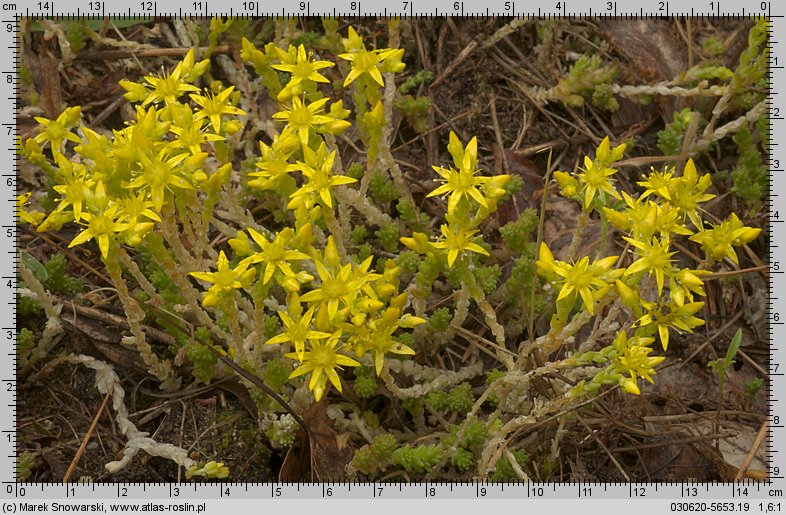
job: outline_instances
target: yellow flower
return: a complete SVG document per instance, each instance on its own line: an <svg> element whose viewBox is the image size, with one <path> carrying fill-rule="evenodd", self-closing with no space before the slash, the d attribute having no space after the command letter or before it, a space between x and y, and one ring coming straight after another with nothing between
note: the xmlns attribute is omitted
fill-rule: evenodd
<svg viewBox="0 0 786 515"><path fill-rule="evenodd" d="M573 265L565 262L554 262L553 271L565 281L557 297L558 302L563 299L576 294L580 296L585 307L590 314L594 314L594 304L609 289L609 284L601 277L613 267L617 260L618 256L612 256L590 263L589 257L585 256Z"/></svg>
<svg viewBox="0 0 786 515"><path fill-rule="evenodd" d="M40 225L47 214L36 211L29 212L22 208L27 203L32 193L27 193L16 196L17 210L17 214L21 220L34 226Z"/></svg>
<svg viewBox="0 0 786 515"><path fill-rule="evenodd" d="M544 241L540 243L538 259L536 262L537 270L538 274L543 276L550 281L557 281L560 277L557 273L555 267L557 263L552 253Z"/></svg>
<svg viewBox="0 0 786 515"><path fill-rule="evenodd" d="M277 135L270 146L261 141L259 143L261 156L256 160L256 167L259 171L252 172L248 175L255 178L248 182L249 186L262 189L274 189L279 186L280 180L290 172L300 169L295 165L290 163L289 159L295 149L287 149Z"/></svg>
<svg viewBox="0 0 786 515"><path fill-rule="evenodd" d="M392 334L400 328L411 328L424 323L424 319L407 314L401 315L401 309L406 301L407 294L403 293L391 302L391 307L387 309L379 316L366 321L365 325L359 328L355 328L350 340L357 356L362 356L370 350L373 354L375 368L377 375L381 374L384 363L384 354L391 353L401 355L414 355L415 351L408 346L396 340Z"/></svg>
<svg viewBox="0 0 786 515"><path fill-rule="evenodd" d="M291 196L297 203L302 196L318 195L326 207L333 209L331 189L336 186L358 182L354 178L342 175L335 175L331 174L336 155L336 150L327 155L327 148L323 141L316 153L309 146L304 146L303 150L306 162L298 162L296 166L309 181L299 188Z"/></svg>
<svg viewBox="0 0 786 515"><path fill-rule="evenodd" d="M681 306L657 304L652 302L642 301L642 305L648 312L636 322L642 328L648 330L651 334L657 331L664 350L667 350L669 339L669 329L673 328L679 331L683 331L691 333L693 328L703 325L704 321L694 316L704 306L704 302L697 302L687 303Z"/></svg>
<svg viewBox="0 0 786 515"><path fill-rule="evenodd" d="M312 342L330 337L329 333L322 332L310 329L315 309L312 305L303 315L299 299L295 293L288 304L289 313L281 311L278 311L279 316L286 328L285 331L267 340L265 344L282 344L288 342L295 346L295 355L297 359L302 361L305 350L305 344L307 340Z"/></svg>
<svg viewBox="0 0 786 515"><path fill-rule="evenodd" d="M86 199L86 194L90 193L91 189L94 185L94 181L88 177L87 169L84 165L72 162L61 154L55 154L55 160L58 166L61 177L59 179L60 184L53 186L53 190L62 196L56 210L63 210L70 205L72 209L75 221L81 221L82 213Z"/></svg>
<svg viewBox="0 0 786 515"><path fill-rule="evenodd" d="M351 307L354 301L361 291L365 291L368 295L373 296L374 292L367 283L377 278L376 274L367 273L373 257L369 257L355 268L350 262L342 266L339 260L336 245L332 235L330 235L322 259L318 257L314 261L321 283L320 287L308 292L301 297L304 302L315 303L323 316L327 315L327 321L333 321L340 306Z"/></svg>
<svg viewBox="0 0 786 515"><path fill-rule="evenodd" d="M67 140L78 143L82 143L82 141L77 135L70 132L70 129L76 126L79 122L81 115L81 106L76 106L65 109L55 120L51 120L41 117L33 117L44 129L32 139L37 143L42 144L50 141L53 154L58 154L62 148L63 142Z"/></svg>
<svg viewBox="0 0 786 515"><path fill-rule="evenodd" d="M195 119L197 121L205 118L209 119L213 128L216 133L220 133L222 116L226 114L232 115L245 116L246 112L230 104L229 97L234 89L234 85L215 94L195 95L190 95L191 99L201 108L196 112Z"/></svg>
<svg viewBox="0 0 786 515"><path fill-rule="evenodd" d="M163 148L155 157L151 158L144 153L140 155L140 162L142 166L142 172L133 179L126 187L136 189L149 190L151 199L156 210L160 211L166 201L165 192L170 191L172 186L182 189L193 189L193 187L187 180L180 176L183 168L179 165L187 158L189 154L179 154L169 157L169 149Z"/></svg>
<svg viewBox="0 0 786 515"><path fill-rule="evenodd" d="M456 228L443 224L440 229L444 238L433 245L439 249L446 249L448 252L447 258L449 267L451 267L460 253L470 251L482 254L487 256L490 254L482 247L472 241L477 230L460 227Z"/></svg>
<svg viewBox="0 0 786 515"><path fill-rule="evenodd" d="M324 98L307 105L298 97L293 97L291 107L285 107L283 111L273 114L273 118L281 120L286 120L288 123L287 130L297 134L303 147L308 147L308 142L312 129L316 129L321 126L337 121L332 118L323 114L325 105L329 99Z"/></svg>
<svg viewBox="0 0 786 515"><path fill-rule="evenodd" d="M295 277L295 273L291 268L287 261L295 261L309 259L309 256L300 251L292 250L288 250L287 246L292 239L293 231L291 228L287 228L276 234L274 241L270 242L266 237L251 228L247 229L252 238L257 244L261 248L261 252L257 252L240 262L247 265L252 264L265 263L265 267L263 275L263 284L267 284L273 276L276 269L280 270L285 275L291 277Z"/></svg>
<svg viewBox="0 0 786 515"><path fill-rule="evenodd" d="M210 461L200 468L195 465L189 468L186 472L186 479L190 479L194 476L199 476L207 478L214 478L223 479L229 477L229 469L221 462Z"/></svg>
<svg viewBox="0 0 786 515"><path fill-rule="evenodd" d="M665 199L670 201L669 188L673 183L674 181L678 181L681 179L673 179L674 169L668 169L661 172L651 168L651 173L647 176L646 176L644 181L637 182L638 185L646 188L646 189L640 198L644 199L651 195L656 194Z"/></svg>
<svg viewBox="0 0 786 515"><path fill-rule="evenodd" d="M193 156L202 152L202 144L210 142L221 141L226 138L217 134L208 133L202 130L205 122L205 117L195 117L189 105L182 106L177 115L173 117L175 121L169 130L178 137L166 145L175 150L183 148L189 149Z"/></svg>
<svg viewBox="0 0 786 515"><path fill-rule="evenodd" d="M462 198L472 198L482 206L488 207L486 199L477 187L489 181L491 177L476 176L477 166L477 138L473 137L464 149L458 170L451 168L447 169L442 167L433 166L434 170L442 177L445 183L430 192L427 197L446 194L450 194L448 202L448 213L452 213ZM461 144L454 132L450 132L451 145L457 145L461 149Z"/></svg>
<svg viewBox="0 0 786 515"><path fill-rule="evenodd" d="M352 68L345 80L343 85L346 87L359 77L363 75L367 75L379 85L384 87L384 81L379 68L380 64L387 60L395 61L402 66L397 66L399 72L404 67L400 61L404 49L377 49L369 51L364 46L360 37L351 25L348 29L348 34L349 42L344 45L352 47L351 53L339 54L339 57L352 62Z"/></svg>
<svg viewBox="0 0 786 515"><path fill-rule="evenodd" d="M670 181L668 189L669 193L670 203L679 209L683 216L687 216L700 231L704 227L700 216L698 212L698 204L714 198L716 195L704 193L711 185L711 179L708 173L699 178L693 160L689 159L685 166L683 176L678 180Z"/></svg>
<svg viewBox="0 0 786 515"><path fill-rule="evenodd" d="M597 193L602 192L607 193L613 197L619 199L620 197L614 188L609 177L618 171L616 169L608 167L596 160L594 161L585 156L584 162L585 166L584 172L578 175L579 182L585 185L584 192L584 209L588 211Z"/></svg>
<svg viewBox="0 0 786 515"><path fill-rule="evenodd" d="M578 192L579 185L577 180L570 175L570 173L562 171L554 171L553 176L559 187L561 195L567 198L575 196Z"/></svg>
<svg viewBox="0 0 786 515"><path fill-rule="evenodd" d="M145 76L144 80L153 88L142 101L142 106L163 101L165 105L170 105L176 103L181 95L188 92L199 92L198 88L186 82L182 77L183 67L182 61L176 67L174 71L170 74L164 73L161 77L149 76ZM138 88L132 85L136 83L128 81L121 81L121 86L128 90L126 96L130 101L137 100L140 92Z"/></svg>
<svg viewBox="0 0 786 515"><path fill-rule="evenodd" d="M629 377L620 376L619 385L628 393L639 395L640 390L637 384L637 377L641 377L651 383L655 383L651 377L655 372L655 367L664 361L666 357L658 356L648 356L653 350L650 346L655 339L644 337L633 337L628 339L625 331L621 331L615 339L614 344L616 355L613 359L614 366L619 373L628 375Z"/></svg>
<svg viewBox="0 0 786 515"><path fill-rule="evenodd" d="M640 258L633 263L625 270L624 275L626 276L645 271L655 276L659 293L662 291L666 275L672 274L672 263L671 256L677 252L669 252L670 244L669 236L666 236L662 238L652 237L651 241L638 241L628 237L622 237L638 250Z"/></svg>
<svg viewBox="0 0 786 515"><path fill-rule="evenodd" d="M75 236L69 245L69 248L82 244L94 238L97 240L102 257L106 259L108 255L109 247L109 237L117 233L122 232L129 228L129 223L119 223L117 220L119 216L119 206L115 203L108 203L104 188L103 183L99 182L96 188L95 196L100 199L103 206L95 213L86 212L82 213L82 219L87 222L87 228Z"/></svg>
<svg viewBox="0 0 786 515"><path fill-rule="evenodd" d="M693 303L693 294L704 296L703 282L700 277L711 272L703 270L692 270L685 268L676 273L670 281L669 294L672 301L678 306L682 306L686 300Z"/></svg>
<svg viewBox="0 0 786 515"><path fill-rule="evenodd" d="M360 366L359 362L348 356L339 353L337 347L340 341L341 332L339 331L326 341L322 342L314 340L309 340L310 350L304 352L301 358L295 353L289 353L284 356L301 360L302 364L289 375L290 379L311 373L308 388L313 391L316 403L320 401L324 395L328 380L340 393L342 389L341 384L337 371L343 366Z"/></svg>
<svg viewBox="0 0 786 515"><path fill-rule="evenodd" d="M324 61L311 61L311 55L307 53L303 43L297 49L296 59L294 64L275 64L270 66L276 70L288 72L291 76L288 86L293 86L305 81L309 81L325 83L329 83L329 80L320 74L318 70L325 68L329 68L334 66L334 62ZM293 48L291 44L289 48Z"/></svg>
<svg viewBox="0 0 786 515"><path fill-rule="evenodd" d="M217 272L191 272L190 275L200 280L213 284L205 294L202 303L204 307L211 307L215 305L223 298L230 294L235 290L248 286L255 276L256 269L247 269L245 264L238 265L235 269L230 268L229 261L223 251L220 252L217 263Z"/></svg>
<svg viewBox="0 0 786 515"><path fill-rule="evenodd" d="M712 229L702 231L690 237L691 240L701 244L703 250L708 258L716 261L720 261L725 257L727 257L738 266L739 262L737 254L733 247L746 244L758 237L762 229L748 227L744 226L742 222L733 212L730 217L719 224L714 225Z"/></svg>

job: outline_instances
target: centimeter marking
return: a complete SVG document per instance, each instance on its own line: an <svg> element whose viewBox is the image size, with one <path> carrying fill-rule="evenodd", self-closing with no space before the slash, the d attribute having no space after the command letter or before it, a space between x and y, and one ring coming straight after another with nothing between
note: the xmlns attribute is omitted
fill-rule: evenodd
<svg viewBox="0 0 786 515"><path fill-rule="evenodd" d="M3 169L2 178L10 199L0 209L0 235L8 251L0 253L0 266L6 273L0 283L0 302L5 301L10 309L0 311L0 336L5 340L8 359L0 360L0 411L6 424L0 434L0 497L23 499L77 498L84 499L245 498L513 498L596 498L613 499L636 498L673 499L778 499L784 496L784 478L780 457L784 427L777 391L782 391L786 350L780 343L786 335L780 316L781 301L774 294L785 287L783 246L775 242L786 241L785 212L779 213L781 191L786 191L786 181L779 163L786 163L786 156L776 140L786 129L777 96L786 59L775 36L780 35L778 19L784 18L780 4L773 13L773 1L752 2L743 6L731 1L688 0L677 2L648 0L633 2L571 0L565 1L547 0L537 7L519 0L446 0L396 0L385 3L360 0L298 0L291 9L271 10L259 0L189 1L166 2L166 10L159 10L159 2L152 0L132 0L130 6L117 0L43 0L28 5L0 1L0 50L0 83L0 99L8 99L6 106L15 113L12 121L2 120L0 135L8 137L8 143L0 143L0 154L11 167ZM16 308L19 237L15 199L18 189L19 156L15 147L18 138L20 41L19 21L24 18L177 17L227 16L232 17L266 16L279 17L326 16L358 17L371 16L431 17L436 16L486 17L491 16L571 19L588 17L626 19L678 16L739 18L765 16L771 20L769 85L770 169L770 196L766 205L770 232L767 332L771 345L768 388L770 412L767 443L768 481L731 483L520 483L499 484L485 483L336 483L304 484L268 483L96 483L90 484L16 483L15 462L17 454L16 407L17 397Z"/></svg>
<svg viewBox="0 0 786 515"><path fill-rule="evenodd" d="M228 0L224 1L190 0L163 1L149 0L131 0L130 5L121 2L101 0L45 0L34 2L30 6L13 3L0 3L1 12L27 17L88 18L116 17L120 18L221 16L226 17L252 17L261 16L278 17L337 16L350 18L368 16L434 17L445 16L478 17L528 17L569 19L591 17L628 19L679 16L741 18L757 16L780 18L782 13L772 14L772 1L753 1L746 7L743 2L708 0L688 0L672 3L666 0L646 0L630 2L599 0L546 0L536 8L529 2L510 0L394 0L387 1L361 0L298 0L292 8L270 9L266 2L255 0Z"/></svg>
<svg viewBox="0 0 786 515"><path fill-rule="evenodd" d="M538 483L430 482L408 483L364 482L319 483L93 483L86 484L68 483L7 483L4 493L9 497L40 500L57 499L116 499L135 500L192 498L211 499L293 499L329 499L475 499L479 498L500 499L631 499L729 499L743 501L778 499L783 497L783 490L768 483L747 481L738 483L600 483L588 482L566 483Z"/></svg>

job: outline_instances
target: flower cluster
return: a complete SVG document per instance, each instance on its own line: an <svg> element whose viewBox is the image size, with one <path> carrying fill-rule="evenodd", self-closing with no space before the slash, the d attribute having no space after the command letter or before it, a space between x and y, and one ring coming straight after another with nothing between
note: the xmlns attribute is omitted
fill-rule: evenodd
<svg viewBox="0 0 786 515"><path fill-rule="evenodd" d="M438 256L446 261L448 268L452 268L458 259L466 267L470 262L469 253L476 253L488 256L488 252L482 245L482 236L478 235L478 226L492 213L497 210L497 203L505 194L503 187L509 179L509 175L486 176L478 175L478 147L477 138L473 137L465 147L455 133L451 130L448 148L455 167L432 166L444 183L430 192L427 196L448 196L447 209L445 218L448 223L439 227L443 237L432 243L426 234L416 232L410 237L401 238L402 243L413 250L422 254Z"/></svg>
<svg viewBox="0 0 786 515"><path fill-rule="evenodd" d="M272 117L286 123L270 143L260 142L260 155L248 183L254 189L280 191L287 182L292 186L291 173L299 172L303 182L292 188L286 207L293 212L295 226L264 234L252 228L239 232L229 243L239 260L233 269L222 253L215 272L191 272L193 277L213 284L203 298L202 305L232 311L238 290L246 290L260 305L274 287L279 287L286 293L286 309L277 311L284 328L265 342L291 349L284 355L300 363L289 379L310 374L308 385L318 402L331 384L341 393L342 385L338 373L342 367L360 366L358 359L369 354L378 375L382 373L386 354L413 355L415 350L398 340L400 331L424 323L423 319L404 313L408 294L399 292L398 278L400 270L391 259L385 262L380 273L370 271L373 258L369 257L357 264L341 256L340 228L337 224L335 188L355 183L356 179L339 173L338 151L325 136L340 134L350 126L349 115L341 100L332 102L317 89L317 85L329 81L319 71L333 67L334 63L318 60L301 46L290 46L288 52L276 47L260 51L246 40L243 44L243 56L254 64L266 60L272 68L290 74L290 80L275 93L283 108ZM351 28L345 46L349 52L340 56L353 64L343 84L370 79L379 86L385 86L380 70L389 60L399 60L403 51L391 49L367 51L355 30ZM316 245L315 226L324 222L332 232L321 250Z"/></svg>
<svg viewBox="0 0 786 515"><path fill-rule="evenodd" d="M562 194L582 203L587 217L592 210L598 213L603 224L609 224L624 234L622 238L633 257L626 267L627 256L609 256L593 261L587 256L570 263L556 260L545 242L539 249L538 272L558 289L552 326L559 328L564 326L580 298L580 310L595 315L601 306L617 300L632 312L635 321L630 327L635 333L629 339L623 329L600 361L611 360L613 364L594 379L595 387L616 380L628 392L638 394L637 376L650 380L655 367L663 359L649 355L656 334L664 351L668 348L670 332L690 332L704 323L697 315L704 305L701 299L705 294L701 277L707 271L681 266L675 258L674 241L681 236L700 243L706 257L702 265L727 258L732 265L739 265L734 247L744 245L757 237L762 230L744 226L736 215L709 228L702 217L700 204L715 197L706 191L712 186L709 174L699 175L692 160L687 161L681 175L673 167L659 171L654 169L638 183L645 191L637 198L615 189L612 177L617 170L610 166L624 154L625 144L612 148L606 137L597 148L595 159L585 158L585 169L575 177L567 172L555 172L555 178Z"/></svg>
<svg viewBox="0 0 786 515"><path fill-rule="evenodd" d="M67 108L56 120L37 118L41 128L37 136L26 141L23 151L32 162L46 162L43 146L48 144L53 163L47 167L55 183L53 189L59 196L56 208L45 217L38 213L28 213L21 208L28 199L23 196L18 199L22 219L37 225L39 231L59 230L65 223L74 222L83 228L70 242L70 248L95 239L103 259L107 260L115 242L137 247L161 219L162 213L173 210L176 203L186 203L196 198L198 187L214 188L223 178L219 171L208 177L205 164L209 154L202 149L203 144L222 141L243 127L236 117L246 114L234 105L233 88L214 83L213 92L204 92L192 84L208 69L209 61L196 62L191 50L171 74L144 77L144 84L122 81L128 99L138 103L135 120L109 137L80 124L80 107ZM66 142L77 143L72 149L76 157L68 158L64 152Z"/></svg>

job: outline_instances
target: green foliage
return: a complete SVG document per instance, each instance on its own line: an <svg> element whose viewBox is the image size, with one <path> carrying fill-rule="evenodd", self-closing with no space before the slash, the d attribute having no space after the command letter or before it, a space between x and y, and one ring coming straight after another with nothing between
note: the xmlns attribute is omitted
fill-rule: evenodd
<svg viewBox="0 0 786 515"><path fill-rule="evenodd" d="M393 463L400 466L410 474L423 474L433 469L442 459L444 455L444 449L439 444L430 444L414 446L407 444L392 452L391 459Z"/></svg>
<svg viewBox="0 0 786 515"><path fill-rule="evenodd" d="M357 180L359 180L363 177L364 173L364 169L361 163L357 162L353 162L347 169L347 175Z"/></svg>
<svg viewBox="0 0 786 515"><path fill-rule="evenodd" d="M710 36L705 39L701 42L702 51L706 56L711 57L717 57L723 54L725 50L723 43L718 37L714 36Z"/></svg>
<svg viewBox="0 0 786 515"><path fill-rule="evenodd" d="M522 212L517 220L508 223L500 228L499 230L505 244L509 251L517 255L521 255L534 250L532 239L533 234L537 228L538 222L537 212L533 208L528 208Z"/></svg>
<svg viewBox="0 0 786 515"><path fill-rule="evenodd" d="M264 322L263 333L266 338L270 338L274 336L280 332L281 326L281 322L279 317L273 316L266 316Z"/></svg>
<svg viewBox="0 0 786 515"><path fill-rule="evenodd" d="M378 170L375 170L372 174L369 184L369 191L374 200L381 205L385 205L399 198L399 194L394 185L386 173Z"/></svg>
<svg viewBox="0 0 786 515"><path fill-rule="evenodd" d="M769 171L767 166L763 161L762 154L754 140L753 135L748 127L742 127L732 138L737 145L739 157L735 168L731 173L733 184L733 191L750 206L758 206L769 187Z"/></svg>
<svg viewBox="0 0 786 515"><path fill-rule="evenodd" d="M396 98L394 102L395 107L400 111L415 131L419 134L424 134L428 129L428 120L427 116L431 105L431 100L427 97L414 97L410 95L403 95Z"/></svg>
<svg viewBox="0 0 786 515"><path fill-rule="evenodd" d="M451 458L451 464L460 472L466 472L474 466L475 462L475 458L472 452L466 449L462 448L458 448L455 454Z"/></svg>
<svg viewBox="0 0 786 515"><path fill-rule="evenodd" d="M400 84L397 91L403 95L407 94L422 84L426 85L432 82L434 78L433 72L429 70L422 70Z"/></svg>
<svg viewBox="0 0 786 515"><path fill-rule="evenodd" d="M417 210L410 200L403 198L396 203L396 209L400 219L414 229L418 229L427 223L427 217L422 213Z"/></svg>
<svg viewBox="0 0 786 515"><path fill-rule="evenodd" d="M375 437L372 444L364 446L356 452L351 465L364 475L371 476L386 469L391 462L392 456L398 445L395 436L388 434L382 434Z"/></svg>
<svg viewBox="0 0 786 515"><path fill-rule="evenodd" d="M36 338L34 332L24 326L17 335L16 342L17 353L24 353L34 348L36 343Z"/></svg>
<svg viewBox="0 0 786 515"><path fill-rule="evenodd" d="M568 72L550 92L554 98L571 107L582 107L586 98L590 98L593 105L612 111L618 109L618 104L611 92L611 83L616 79L618 72L616 67L612 65L604 65L599 55L582 55L570 68Z"/></svg>
<svg viewBox="0 0 786 515"><path fill-rule="evenodd" d="M34 454L26 451L20 454L16 459L15 472L16 481L21 482L27 481L32 476L32 470L35 465L35 459Z"/></svg>
<svg viewBox="0 0 786 515"><path fill-rule="evenodd" d="M398 266L405 272L414 273L418 270L418 267L421 261L420 257L417 253L413 251L408 250L400 253L396 261Z"/></svg>
<svg viewBox="0 0 786 515"><path fill-rule="evenodd" d="M262 376L263 381L271 388L276 391L280 391L281 389L287 382L292 369L290 363L280 358L276 358L269 360L266 364Z"/></svg>
<svg viewBox="0 0 786 515"><path fill-rule="evenodd" d="M384 250L391 253L395 253L398 249L399 241L399 233L398 226L393 222L382 225L374 234L378 238L381 245Z"/></svg>
<svg viewBox="0 0 786 515"><path fill-rule="evenodd" d="M678 155L681 149L686 131L691 122L693 116L701 116L687 107L682 110L673 114L673 122L669 124L662 130L658 132L658 149L665 155Z"/></svg>
<svg viewBox="0 0 786 515"><path fill-rule="evenodd" d="M442 307L435 310L430 316L428 321L429 327L433 332L438 333L445 331L448 327L452 319L452 315L448 307Z"/></svg>
<svg viewBox="0 0 786 515"><path fill-rule="evenodd" d="M734 104L743 109L749 109L763 98L764 93L752 91L750 86L766 87L769 51L767 44L768 28L769 20L762 17L756 20L748 35L748 47L741 53L739 63L734 72L732 86L737 94L734 99Z"/></svg>
<svg viewBox="0 0 786 515"><path fill-rule="evenodd" d="M755 377L746 382L745 387L746 393L750 396L756 395L761 389L764 385L764 381L759 377Z"/></svg>
<svg viewBox="0 0 786 515"><path fill-rule="evenodd" d="M353 388L357 396L363 399L369 398L376 394L377 390L377 380L373 372L373 367L360 366L353 369L353 372L356 378L353 384Z"/></svg>
<svg viewBox="0 0 786 515"><path fill-rule="evenodd" d="M365 242L368 236L368 232L366 226L361 223L353 228L350 234L352 242L357 245L359 245Z"/></svg>
<svg viewBox="0 0 786 515"><path fill-rule="evenodd" d="M44 266L47 272L47 278L44 284L47 289L53 292L70 296L74 296L84 291L84 283L79 279L68 275L66 270L67 264L67 258L62 254L54 254Z"/></svg>
<svg viewBox="0 0 786 515"><path fill-rule="evenodd" d="M495 482L509 482L519 480L519 476L515 472L510 462L506 456L503 456L497 461L494 472L489 476L489 480ZM523 468L529 463L529 455L522 449L511 449L511 452L519 466Z"/></svg>
<svg viewBox="0 0 786 515"><path fill-rule="evenodd" d="M207 348L205 344L196 341L192 341L186 345L187 353L189 359L193 365L192 376L199 382L207 384L215 377L215 366L218 362L218 358Z"/></svg>
<svg viewBox="0 0 786 515"><path fill-rule="evenodd" d="M463 383L451 390L447 398L447 405L449 410L458 413L462 415L468 412L472 407L475 401L475 398L472 392L472 386L468 383Z"/></svg>
<svg viewBox="0 0 786 515"><path fill-rule="evenodd" d="M32 316L41 314L43 310L37 300L30 297L22 296L17 294L17 313L21 316Z"/></svg>
<svg viewBox="0 0 786 515"><path fill-rule="evenodd" d="M292 415L288 413L276 418L265 432L268 439L275 447L282 448L286 448L290 447L294 444L299 426Z"/></svg>

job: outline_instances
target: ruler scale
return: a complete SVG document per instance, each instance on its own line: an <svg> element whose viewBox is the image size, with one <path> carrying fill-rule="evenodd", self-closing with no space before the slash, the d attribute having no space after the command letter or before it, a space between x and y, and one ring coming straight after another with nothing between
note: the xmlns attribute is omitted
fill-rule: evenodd
<svg viewBox="0 0 786 515"><path fill-rule="evenodd" d="M383 2L376 0L312 0L282 5L254 0L180 0L176 1L146 0L116 1L61 0L19 1L0 3L0 100L6 108L2 111L2 179L6 200L0 209L3 244L0 267L4 272L0 296L7 309L0 309L0 326L6 351L1 363L0 438L0 495L4 514L25 511L68 511L54 506L83 506L98 512L122 511L121 506L138 506L137 511L168 511L222 513L231 509L242 513L276 508L276 500L303 502L332 499L312 507L321 511L350 509L345 500L366 500L374 510L397 505L378 502L399 499L438 503L447 500L477 500L480 508L501 507L511 509L636 510L645 513L684 511L724 511L778 514L786 505L782 500L786 489L784 418L786 338L784 301L786 260L786 230L786 209L779 211L781 197L786 194L786 146L779 144L779 136L786 133L786 105L782 105L786 56L781 43L786 5L775 1L623 1L548 0L541 2L498 0L415 0ZM766 444L770 479L764 482L743 481L739 483L444 483L346 483L326 484L242 483L94 483L88 484L16 483L14 465L17 452L16 411L16 296L19 242L15 206L19 157L15 147L19 136L16 114L19 110L17 90L20 53L19 21L25 17L100 18L104 17L263 16L291 17L306 16L384 16L427 17L440 16L574 18L588 17L630 19L645 17L738 17L765 16L771 20L769 83L770 166L769 231L769 322L771 349L769 368L769 424ZM527 504L511 504L517 500L527 500Z"/></svg>

